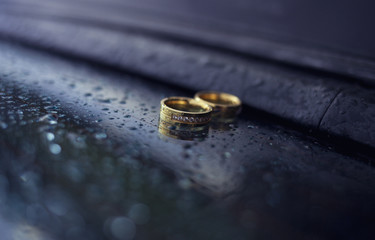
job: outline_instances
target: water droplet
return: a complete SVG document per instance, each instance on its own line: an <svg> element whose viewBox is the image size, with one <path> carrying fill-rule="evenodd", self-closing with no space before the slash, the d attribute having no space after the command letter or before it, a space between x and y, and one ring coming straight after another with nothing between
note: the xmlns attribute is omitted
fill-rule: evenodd
<svg viewBox="0 0 375 240"><path fill-rule="evenodd" d="M111 99L98 99L98 102L105 103L111 103Z"/></svg>
<svg viewBox="0 0 375 240"><path fill-rule="evenodd" d="M46 137L48 141L53 141L55 139L55 135L52 133L48 132L47 134L46 132Z"/></svg>
<svg viewBox="0 0 375 240"><path fill-rule="evenodd" d="M139 203L134 205L133 205L129 211L128 216L137 224L144 224L148 222L150 217L150 211L148 206L144 204Z"/></svg>
<svg viewBox="0 0 375 240"><path fill-rule="evenodd" d="M57 114L47 114L43 116L38 119L39 122L48 122L50 124L57 124L57 120L58 118Z"/></svg>
<svg viewBox="0 0 375 240"><path fill-rule="evenodd" d="M56 155L60 153L61 152L61 148L60 145L56 144L51 144L49 147L49 148L51 152L51 153Z"/></svg>
<svg viewBox="0 0 375 240"><path fill-rule="evenodd" d="M45 204L49 211L58 216L63 216L67 213L69 206L69 202L66 196L61 192L52 190L52 191L49 192L50 196L49 194L46 200L45 199Z"/></svg>
<svg viewBox="0 0 375 240"><path fill-rule="evenodd" d="M133 221L128 218L124 217L117 217L111 221L110 227L110 231L113 236L118 239L124 239L128 240L132 239L135 235L136 231L136 227Z"/></svg>
<svg viewBox="0 0 375 240"><path fill-rule="evenodd" d="M96 133L95 136L96 140L97 138L98 140L107 138L107 134L105 133Z"/></svg>
<svg viewBox="0 0 375 240"><path fill-rule="evenodd" d="M94 90L95 91L101 91L102 89L102 87L98 86L99 87L95 87Z"/></svg>
<svg viewBox="0 0 375 240"><path fill-rule="evenodd" d="M17 97L20 99L23 100L28 100L28 98L21 95Z"/></svg>
<svg viewBox="0 0 375 240"><path fill-rule="evenodd" d="M188 149L192 147L190 144L185 144L184 147L186 149Z"/></svg>
<svg viewBox="0 0 375 240"><path fill-rule="evenodd" d="M185 178L184 179L180 179L178 182L178 184L181 188L186 190L191 188L192 184L192 183L189 179Z"/></svg>
<svg viewBox="0 0 375 240"><path fill-rule="evenodd" d="M9 126L7 124L1 121L0 122L0 127L3 129L5 129Z"/></svg>

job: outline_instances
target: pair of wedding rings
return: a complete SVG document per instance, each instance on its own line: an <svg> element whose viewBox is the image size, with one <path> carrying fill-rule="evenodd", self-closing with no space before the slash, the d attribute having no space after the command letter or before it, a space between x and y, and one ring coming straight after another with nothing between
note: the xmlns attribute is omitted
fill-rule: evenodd
<svg viewBox="0 0 375 240"><path fill-rule="evenodd" d="M231 94L211 91L203 91L195 94L194 98L182 97L172 97L166 98L161 101L160 118L159 123L162 127L166 127L171 130L192 131L197 131L204 130L210 122L211 120L224 122L233 121L236 116L241 110L241 102L239 98Z"/></svg>

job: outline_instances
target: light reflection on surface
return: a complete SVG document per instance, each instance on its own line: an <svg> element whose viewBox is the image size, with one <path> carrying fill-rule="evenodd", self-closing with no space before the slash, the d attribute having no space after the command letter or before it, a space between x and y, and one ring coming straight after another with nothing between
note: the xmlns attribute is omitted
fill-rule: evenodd
<svg viewBox="0 0 375 240"><path fill-rule="evenodd" d="M193 129L177 130L174 126L173 124L167 125L169 124L161 124L159 120L158 128L161 138L164 136L181 140L190 141L192 141L197 140L202 141L206 138L208 134L209 128L208 126L201 127L200 129Z"/></svg>
<svg viewBox="0 0 375 240"><path fill-rule="evenodd" d="M0 238L3 240L52 240L57 239L52 237L45 232L40 229L25 222L21 221L9 221L5 220L3 216L0 215L0 228L1 236Z"/></svg>

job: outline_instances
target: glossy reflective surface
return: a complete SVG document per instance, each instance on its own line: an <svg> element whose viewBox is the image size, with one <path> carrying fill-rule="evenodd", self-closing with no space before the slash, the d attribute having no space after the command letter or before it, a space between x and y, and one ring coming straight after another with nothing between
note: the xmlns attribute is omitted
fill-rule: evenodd
<svg viewBox="0 0 375 240"><path fill-rule="evenodd" d="M235 123L214 124L199 138L178 139L159 132L158 125L160 100L165 97L179 95L192 97L194 93L182 91L121 73L45 54L7 43L0 42L0 157L0 186L1 216L0 227L5 229L7 239L24 234L35 239L268 239L339 239L368 238L372 235L375 193L373 189L375 182L375 171L368 164L335 152L317 141L258 116L251 110L245 108Z"/></svg>

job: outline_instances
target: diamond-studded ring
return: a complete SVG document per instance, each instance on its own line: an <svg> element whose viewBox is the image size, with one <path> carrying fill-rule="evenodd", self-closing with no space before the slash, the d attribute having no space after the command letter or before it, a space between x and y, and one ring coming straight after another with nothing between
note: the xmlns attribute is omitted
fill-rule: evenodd
<svg viewBox="0 0 375 240"><path fill-rule="evenodd" d="M183 97L170 97L162 100L161 103L160 116L160 120L180 124L196 125L197 126L207 124L211 120L211 116L212 108L208 104L194 100L193 98Z"/></svg>

